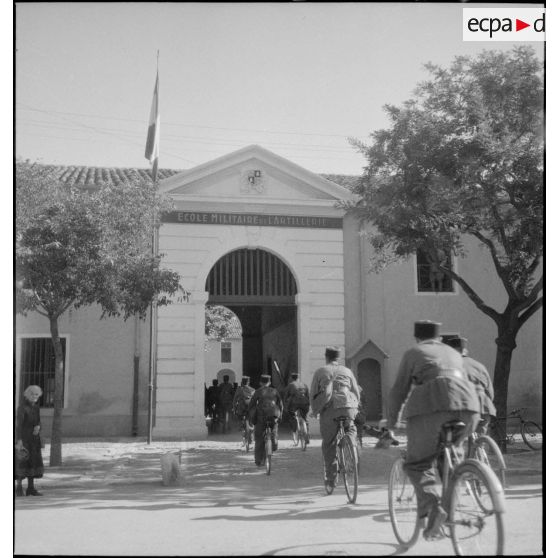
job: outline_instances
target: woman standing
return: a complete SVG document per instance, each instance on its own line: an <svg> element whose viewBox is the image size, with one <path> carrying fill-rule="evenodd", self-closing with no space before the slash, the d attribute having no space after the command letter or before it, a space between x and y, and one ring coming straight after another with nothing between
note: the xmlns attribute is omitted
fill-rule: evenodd
<svg viewBox="0 0 558 558"><path fill-rule="evenodd" d="M43 477L43 462L41 450L40 429L40 415L38 401L42 394L42 390L39 386L31 385L26 388L23 394L23 403L17 408L16 427L16 454L25 449L28 455L26 459L15 459L15 477L17 481L16 496L23 496L22 480L27 476L26 496L43 496L34 488L34 479Z"/></svg>

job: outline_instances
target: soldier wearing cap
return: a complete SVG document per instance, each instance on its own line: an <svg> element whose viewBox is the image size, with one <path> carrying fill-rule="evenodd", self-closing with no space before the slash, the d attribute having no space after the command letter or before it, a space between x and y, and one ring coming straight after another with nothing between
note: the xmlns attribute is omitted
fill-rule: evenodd
<svg viewBox="0 0 558 558"><path fill-rule="evenodd" d="M223 382L218 387L219 413L220 419L222 423L222 430L224 434L230 430L230 414L232 413L234 392L233 384L230 383L228 374L223 376Z"/></svg>
<svg viewBox="0 0 558 558"><path fill-rule="evenodd" d="M267 421L273 421L272 438L272 448L275 452L278 448L278 424L283 412L283 403L278 391L271 386L271 375L262 375L260 378L260 386L254 393L248 408L248 415L255 427L254 433L255 447L254 452L255 462L257 466L263 466L265 462L265 449L263 441L263 435Z"/></svg>
<svg viewBox="0 0 558 558"><path fill-rule="evenodd" d="M405 469L416 490L419 517L428 519L423 535L428 541L442 536L441 527L448 515L440 504L440 499L436 485L436 461L440 428L445 422L456 419L463 421L467 426L464 431L463 439L473 431L479 419L479 403L475 388L467 379L461 355L450 347L442 343L439 332L441 324L430 321L419 321L414 324L414 336L418 344L405 352L401 361L395 382L389 394L387 426L390 430L396 425L401 408L405 402L404 414L406 418L407 450Z"/></svg>
<svg viewBox="0 0 558 558"><path fill-rule="evenodd" d="M480 404L481 420L477 428L477 432L481 434L486 434L491 418L496 416L496 410L493 403L494 395L494 391L491 379L487 369L483 364L470 357L468 353L468 340L460 335L447 335L442 337L442 341L456 350L462 355L464 368L469 380L475 385L479 399Z"/></svg>
<svg viewBox="0 0 558 558"><path fill-rule="evenodd" d="M309 443L309 433L307 416L310 407L309 392L308 386L300 380L297 371L291 374L291 381L287 386L283 394L284 406L288 414L292 433L294 438L297 427L296 411L299 410L302 417L306 424L306 443Z"/></svg>
<svg viewBox="0 0 558 558"><path fill-rule="evenodd" d="M234 395L233 402L233 412L238 419L243 420L247 412L249 404L253 396L255 389L249 385L250 381L250 376L242 376L241 383Z"/></svg>
<svg viewBox="0 0 558 558"><path fill-rule="evenodd" d="M322 438L322 453L325 477L324 482L329 494L337 484L338 468L336 448L337 425L334 419L338 417L344 416L350 419L345 425L346 432L352 439L356 448L356 428L354 420L358 412L360 394L356 380L351 370L338 363L340 352L337 347L325 347L325 357L326 365L315 370L310 389L310 401L314 415L320 415L320 431ZM339 384L342 388L342 393L336 393L335 384Z"/></svg>

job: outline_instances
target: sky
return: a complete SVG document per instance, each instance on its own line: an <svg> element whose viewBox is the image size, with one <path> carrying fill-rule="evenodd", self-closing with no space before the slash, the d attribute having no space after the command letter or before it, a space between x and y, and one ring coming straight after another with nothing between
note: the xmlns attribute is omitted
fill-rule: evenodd
<svg viewBox="0 0 558 558"><path fill-rule="evenodd" d="M387 103L398 105L410 97L417 83L429 77L423 66L428 61L447 67L456 55L474 55L486 48L511 49L515 43L463 42L461 29L463 4L412 3L60 3L16 3L15 38L15 156L42 162L66 165L149 168L144 153L149 113L159 57L161 134L159 168L187 169L255 143L316 173L361 174L366 159L347 141L350 136L365 142L373 131L389 125L383 107ZM543 43L530 43L543 58Z"/></svg>

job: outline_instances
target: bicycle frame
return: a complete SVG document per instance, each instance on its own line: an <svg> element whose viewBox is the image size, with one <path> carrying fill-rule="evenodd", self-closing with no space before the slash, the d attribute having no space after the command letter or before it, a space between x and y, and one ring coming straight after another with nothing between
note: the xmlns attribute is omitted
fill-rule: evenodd
<svg viewBox="0 0 558 558"><path fill-rule="evenodd" d="M509 420L514 420L518 421L519 427L527 421L523 418L522 409L514 409L504 417L493 417L490 423L490 428L497 430L505 435L506 441L513 441L513 434L508 434L504 429L503 424L507 425Z"/></svg>
<svg viewBox="0 0 558 558"><path fill-rule="evenodd" d="M466 431L464 422L456 420L445 423L442 429L437 457L438 471L442 482L441 505L447 514L440 534L451 538L456 554L461 555L502 555L504 546L504 534L503 515L505 506L503 489L493 470L485 464L476 459L462 459L460 448ZM388 493L390 518L395 535L399 543L406 548L410 548L418 539L420 531L426 525L418 519L415 490L408 488L411 483L404 469L405 453L394 462L390 474ZM434 531L433 537L440 536Z"/></svg>

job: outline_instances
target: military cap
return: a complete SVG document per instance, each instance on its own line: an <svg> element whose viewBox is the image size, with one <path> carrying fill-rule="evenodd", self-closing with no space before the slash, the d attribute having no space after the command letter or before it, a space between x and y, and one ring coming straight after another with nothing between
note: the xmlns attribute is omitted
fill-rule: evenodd
<svg viewBox="0 0 558 558"><path fill-rule="evenodd" d="M251 377L250 379L250 376L242 376L242 380L245 381L250 381Z"/></svg>
<svg viewBox="0 0 558 558"><path fill-rule="evenodd" d="M266 383L270 381L271 380L271 376L266 374L262 374L260 377L260 381L264 383Z"/></svg>
<svg viewBox="0 0 558 558"><path fill-rule="evenodd" d="M440 335L440 331L441 323L435 322L428 320L424 320L415 322L414 327L414 337L421 339L429 339L437 337Z"/></svg>
<svg viewBox="0 0 558 558"><path fill-rule="evenodd" d="M460 352L467 348L467 339L458 335L442 335L442 341L446 344L459 351Z"/></svg>
<svg viewBox="0 0 558 558"><path fill-rule="evenodd" d="M325 350L325 356L330 360L335 360L339 358L340 352L339 348L334 346L327 346Z"/></svg>

